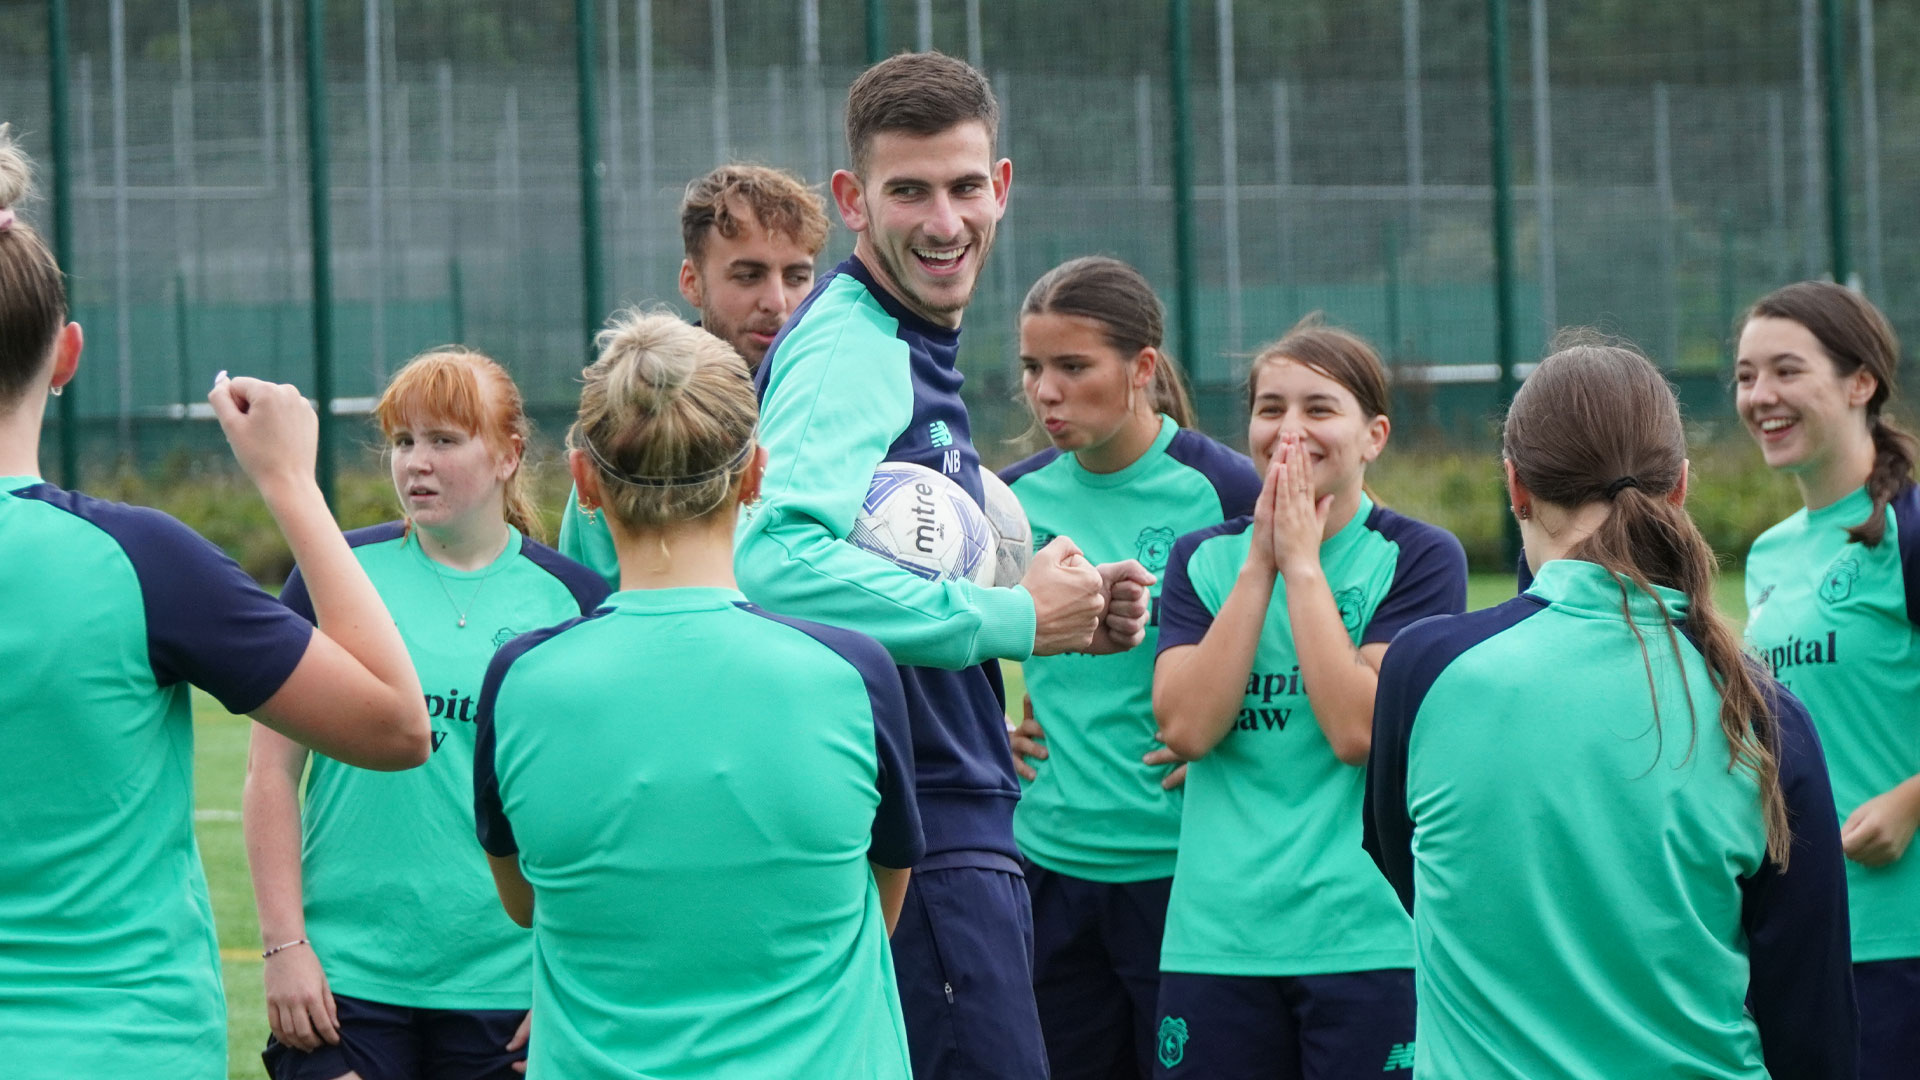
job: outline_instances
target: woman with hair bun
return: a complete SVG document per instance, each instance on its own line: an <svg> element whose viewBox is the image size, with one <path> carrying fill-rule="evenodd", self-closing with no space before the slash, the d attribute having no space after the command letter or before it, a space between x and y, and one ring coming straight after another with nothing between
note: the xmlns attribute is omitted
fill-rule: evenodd
<svg viewBox="0 0 1920 1080"><path fill-rule="evenodd" d="M1914 485L1915 441L1888 416L1900 360L1899 343L1884 316L1859 294L1831 283L1809 281L1782 287L1752 305L1740 330L1736 369L1736 410L1770 467L1792 476L1805 507L1756 538L1747 559L1748 646L1807 707L1825 749L1842 829L1851 912L1853 973L1860 1011L1862 1080L1911 1076L1920 1058L1920 862L1908 850L1920 820L1920 493Z"/></svg>
<svg viewBox="0 0 1920 1080"><path fill-rule="evenodd" d="M501 365L476 351L450 346L417 356L396 373L375 408L403 518L347 533L347 542L385 601L419 675L432 725L432 754L425 767L392 777L349 766L304 747L263 727L254 730L243 806L248 853L267 958L264 973L271 1040L263 1055L274 1080L420 1080L453 1071L470 1080L512 1080L531 992L531 942L500 910L482 853L473 845L471 787L476 705L488 661L512 637L591 612L608 593L597 575L537 542L538 521L522 486L522 465L530 430L518 389ZM296 569L280 598L307 619L314 614L305 577Z"/></svg>
<svg viewBox="0 0 1920 1080"><path fill-rule="evenodd" d="M0 614L0 720L7 750L0 757L0 1058L11 1075L215 1080L227 1076L226 1011L208 892L194 836L192 684L291 739L366 769L406 769L427 759L429 731L419 683L380 600L348 549L314 480L318 416L296 388L248 378L217 378L209 399L241 466L260 492L309 583L317 627L276 602L218 549L164 513L93 499L41 480L37 453L48 399L70 385L80 362L82 329L70 321L62 273L41 236L12 209L28 195L30 166L0 124Z"/></svg>
<svg viewBox="0 0 1920 1080"><path fill-rule="evenodd" d="M864 635L771 614L748 603L734 583L733 532L742 506L757 497L767 458L756 437L757 407L744 362L727 344L671 316L623 313L600 335L570 438L570 469L584 512L605 513L618 555L622 588L592 615L514 640L492 660L480 698L474 780L478 832L508 914L535 932L529 1076L536 1080L621 1080L632 1077L853 1077L906 1080L911 1071L887 938L923 844L914 790L907 698L887 652Z"/></svg>
<svg viewBox="0 0 1920 1080"><path fill-rule="evenodd" d="M1750 663L1713 601L1714 554L1683 507L1688 477L1685 434L1673 391L1648 359L1629 348L1576 342L1546 358L1520 387L1504 423L1503 448L1509 492L1534 580L1526 593L1492 609L1417 623L1399 635L1380 670L1369 770L1369 848L1414 918L1419 1037L1409 1064L1422 1080L1546 1080L1581 1077L1836 1080L1854 1077L1855 1032L1839 839L1824 762L1804 709Z"/></svg>

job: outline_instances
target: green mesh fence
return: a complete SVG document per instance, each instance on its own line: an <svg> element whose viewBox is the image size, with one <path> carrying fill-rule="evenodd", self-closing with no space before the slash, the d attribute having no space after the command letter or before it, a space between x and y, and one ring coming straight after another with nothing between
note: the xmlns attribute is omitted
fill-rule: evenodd
<svg viewBox="0 0 1920 1080"><path fill-rule="evenodd" d="M1484 440L1493 405L1495 350L1486 7L1482 0L1192 0L1189 81L1196 310L1189 363L1210 427L1236 434L1235 381L1251 353L1311 309L1369 336L1399 368L1399 432ZM679 304L677 202L684 183L726 158L778 163L821 183L843 159L839 107L865 56L869 14L881 10L889 50L931 45L973 60L990 74L1006 112L1001 145L1016 164L1012 208L966 321L963 356L981 429L999 439L1027 426L1015 400L1015 309L1028 284L1059 260L1099 251L1131 260L1175 298L1173 124L1167 0L1072 6L1029 0L705 0L596 0L602 250L612 302ZM218 444L193 404L218 368L312 382L302 4L286 0L91 0L71 5L71 161L50 160L45 5L21 0L0 7L0 109L47 172L65 164L74 186L74 305L88 332L87 361L74 391L89 467ZM1697 415L1723 415L1728 328L1738 309L1767 288L1828 269L1824 89L1813 0L1559 5L1513 0L1509 75L1521 358L1535 358L1556 325L1591 324L1629 336L1675 370ZM564 417L591 328L584 325L572 7L493 0L327 0L337 407L351 413L413 352L459 338L506 361L542 415ZM1858 282L1911 335L1920 328L1920 221L1911 213L1920 166L1920 9L1854 0L1842 7L1849 233ZM836 226L826 264L851 250L851 235Z"/></svg>

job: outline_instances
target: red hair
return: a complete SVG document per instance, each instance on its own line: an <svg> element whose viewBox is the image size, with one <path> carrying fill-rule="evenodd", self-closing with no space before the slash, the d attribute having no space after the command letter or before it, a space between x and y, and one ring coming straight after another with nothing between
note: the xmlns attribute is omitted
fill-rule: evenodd
<svg viewBox="0 0 1920 1080"><path fill-rule="evenodd" d="M430 417L444 421L482 439L496 452L516 451L523 456L530 441L531 428L518 387L500 364L483 354L458 345L439 347L416 356L395 374L372 412L384 436L389 438L412 417ZM540 519L521 482L523 469L517 468L504 484L505 520L526 535L540 540Z"/></svg>

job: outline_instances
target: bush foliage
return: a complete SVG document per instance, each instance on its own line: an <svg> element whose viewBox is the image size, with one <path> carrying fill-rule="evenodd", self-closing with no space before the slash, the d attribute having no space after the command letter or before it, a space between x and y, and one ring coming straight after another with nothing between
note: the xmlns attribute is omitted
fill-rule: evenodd
<svg viewBox="0 0 1920 1080"><path fill-rule="evenodd" d="M1499 460L1492 452L1397 443L1369 470L1369 486L1378 501L1399 511L1448 528L1463 542L1473 570L1506 570L1503 552L1507 502ZM125 470L89 487L91 494L158 508L177 517L226 550L257 580L277 586L292 567L291 555L261 500L244 475L181 455L148 472ZM1729 566L1739 566L1756 535L1800 506L1793 484L1767 469L1750 442L1717 439L1693 447L1689 508L1707 538ZM339 474L336 496L342 528L354 528L395 519L399 508L388 476L371 457ZM549 543L556 535L570 485L557 452L541 453L528 472L534 496L542 511Z"/></svg>

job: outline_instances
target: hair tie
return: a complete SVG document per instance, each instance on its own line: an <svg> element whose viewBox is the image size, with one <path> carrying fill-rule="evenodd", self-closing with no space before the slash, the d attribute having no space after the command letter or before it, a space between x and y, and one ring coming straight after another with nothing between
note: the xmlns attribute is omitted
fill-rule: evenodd
<svg viewBox="0 0 1920 1080"><path fill-rule="evenodd" d="M1604 496L1611 500L1622 490L1629 487L1639 489L1640 485L1637 479L1630 475L1617 478L1604 489Z"/></svg>
<svg viewBox="0 0 1920 1080"><path fill-rule="evenodd" d="M617 481L633 486L655 488L695 487L731 473L744 464L756 446L756 441L750 437L729 461L720 466L690 475L673 477L647 476L628 473L618 468L602 456L590 437L583 435L581 441L589 455L604 474Z"/></svg>

